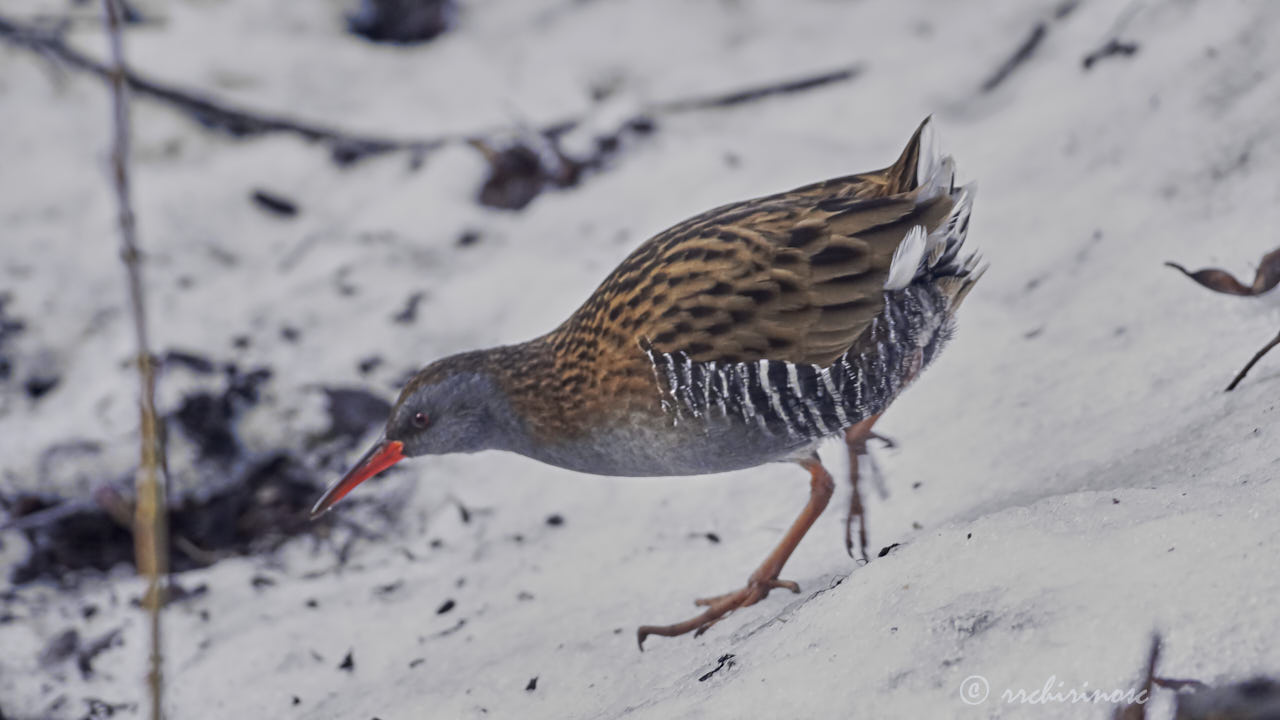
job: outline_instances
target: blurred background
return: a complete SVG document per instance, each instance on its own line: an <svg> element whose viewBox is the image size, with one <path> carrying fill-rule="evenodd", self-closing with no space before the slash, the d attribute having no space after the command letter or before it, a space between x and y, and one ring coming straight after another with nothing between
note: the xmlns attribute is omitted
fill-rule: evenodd
<svg viewBox="0 0 1280 720"><path fill-rule="evenodd" d="M173 717L599 717L1026 716L999 691L1040 688L1050 676L1077 688L1141 688L1152 633L1163 636L1162 674L1220 686L1280 671L1277 539L1280 357L1266 357L1231 394L1222 388L1280 326L1276 294L1242 297L1210 292L1163 263L1224 267L1249 285L1262 256L1280 244L1280 79L1280 5L1266 0L907 0L331 0L291 4L239 0L128 0L124 34L133 112L133 175L170 492L173 576L166 612L167 705ZM880 479L866 497L870 563L848 557L843 546L844 486L787 569L804 590L739 611L704 635L634 646L635 625L683 619L691 597L735 587L801 508L808 489L792 468L770 467L706 478L596 479L496 453L425 459L370 482L318 523L306 516L319 491L368 443L408 374L447 353L525 340L554 328L643 239L709 207L888 164L928 114L965 181L979 186L970 239L992 266L965 306L954 345L877 425L897 445L873 451ZM0 0L0 718L142 717L146 634L129 526L138 453L138 384L108 166L111 129L101 5L77 0ZM1044 703L1037 717L1110 717L1114 704ZM989 680L992 696L974 707L958 689L973 674ZM1177 693L1155 693L1149 717L1171 717ZM824 453L839 478L845 451L835 444Z"/></svg>

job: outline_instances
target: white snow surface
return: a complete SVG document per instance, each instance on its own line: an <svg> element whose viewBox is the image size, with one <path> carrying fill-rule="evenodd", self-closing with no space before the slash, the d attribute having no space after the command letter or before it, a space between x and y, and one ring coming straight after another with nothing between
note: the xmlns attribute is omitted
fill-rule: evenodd
<svg viewBox="0 0 1280 720"><path fill-rule="evenodd" d="M357 539L341 566L331 543L299 538L272 555L230 559L178 578L209 591L165 613L167 708L177 718L1107 718L1111 705L1003 702L1003 690L1136 688L1153 631L1165 638L1161 675L1218 683L1280 672L1280 483L1280 356L1267 357L1234 393L1225 382L1280 325L1280 295L1238 299L1203 290L1161 263L1225 267L1244 277L1280 237L1280 3L1252 0L1083 1L1065 14L1056 0L861 2L464 0L456 29L419 48L375 47L342 32L342 3L178 0L144 5L164 21L128 31L129 60L138 70L240 103L369 132L419 136L548 121L592 111L588 86L613 83L621 103L642 104L861 63L854 81L745 105L667 118L577 188L545 193L520 213L483 209L473 199L486 170L477 152L452 146L413 170L402 153L337 169L321 148L287 136L229 140L150 100L135 101L135 188L155 344L276 369L264 401L241 424L254 450L299 446L323 422L317 385L367 386L390 397L403 372L452 352L526 339L556 326L637 243L674 222L715 205L889 163L920 120L932 113L962 182L979 182L969 239L991 266L964 306L956 340L879 423L898 448L874 450L888 493L867 495L873 561L862 566L843 552L844 485L784 571L803 592L778 591L695 638L652 638L637 652L634 627L689 618L692 598L736 589L779 538L808 496L804 472L782 465L707 477L632 479L588 477L497 452L417 460L356 492L403 498L403 515L375 539ZM0 45L0 283L27 327L15 351L59 370L60 386L33 402L10 380L0 396L0 484L82 497L94 478L126 476L136 458L136 381L106 166L108 98L101 82ZM116 717L142 716L146 640L139 581L123 569L65 591L47 583L5 588L0 636L0 709L7 718L83 718L88 697L128 704ZM42 667L40 649L69 626L88 639L121 627L123 635L83 679L72 661ZM102 443L92 472L40 468L43 449L76 438ZM303 211L294 221L268 217L247 200L258 185L296 197ZM1031 57L990 93L979 88L1041 22L1046 34ZM1114 36L1140 46L1083 70L1082 58ZM166 409L195 381L175 371L161 380ZM391 322L409 294L426 292L416 325ZM959 692L970 675L986 678L991 697L969 706ZM88 21L71 31L76 46L102 52L99 27ZM26 554L21 535L0 536L4 572ZM48 3L1 0L6 15L35 14ZM846 472L842 447L823 449L837 480ZM1173 696L1160 690L1150 717L1170 717ZM355 366L374 353L388 361L368 377ZM456 246L464 230L479 231L479 244ZM357 502L337 508L371 525ZM301 331L297 343L279 340L285 324ZM476 510L464 524L451 497Z"/></svg>

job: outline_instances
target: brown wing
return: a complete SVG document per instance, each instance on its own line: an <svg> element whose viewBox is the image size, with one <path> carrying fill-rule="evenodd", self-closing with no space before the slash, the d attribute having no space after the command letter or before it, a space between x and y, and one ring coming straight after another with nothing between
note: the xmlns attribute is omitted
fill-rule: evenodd
<svg viewBox="0 0 1280 720"><path fill-rule="evenodd" d="M633 354L637 343L646 341L660 352L684 352L697 361L746 361L764 358L827 365L848 349L883 307L883 288L895 250L911 227L922 224L931 230L946 217L953 203L946 192L924 203L916 201L919 129L897 162L884 170L825 181L776 195L721 207L676 225L642 245L607 278L590 300L553 335L562 351L572 353L580 363L615 347ZM603 338L606 348L587 338Z"/></svg>

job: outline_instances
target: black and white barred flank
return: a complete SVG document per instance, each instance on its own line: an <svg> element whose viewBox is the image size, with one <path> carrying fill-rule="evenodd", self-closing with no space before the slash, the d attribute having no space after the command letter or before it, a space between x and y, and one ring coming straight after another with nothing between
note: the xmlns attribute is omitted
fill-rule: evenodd
<svg viewBox="0 0 1280 720"><path fill-rule="evenodd" d="M751 362L694 362L685 352L662 353L643 343L662 393L662 406L676 424L686 420L736 419L802 445L837 433L868 417L882 412L916 375L934 359L954 330L954 307L982 273L976 253L962 259L958 255L967 233L973 188L950 188L945 189L958 195L952 214L930 234L918 226L909 231L895 255L885 284L884 308L854 345L828 367L763 359Z"/></svg>
<svg viewBox="0 0 1280 720"><path fill-rule="evenodd" d="M645 348L661 387L663 406L675 424L688 420L736 419L758 426L769 435L784 436L799 444L834 435L865 418L883 411L920 369L932 359L951 333L949 327L930 327L950 322L943 317L945 299L935 288L914 286L894 292L883 313L873 320L865 339L871 351L861 343L828 366L767 360L729 363L695 362L686 353L660 353L650 347Z"/></svg>

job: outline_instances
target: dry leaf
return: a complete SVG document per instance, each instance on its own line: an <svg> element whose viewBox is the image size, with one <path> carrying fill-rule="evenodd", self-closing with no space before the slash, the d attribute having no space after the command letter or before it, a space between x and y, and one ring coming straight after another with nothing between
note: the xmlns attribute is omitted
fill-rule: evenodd
<svg viewBox="0 0 1280 720"><path fill-rule="evenodd" d="M1246 286L1225 270L1214 268L1203 269L1193 272L1174 262L1166 262L1165 264L1178 270L1203 286L1220 293L1242 296L1256 296L1267 292L1280 284L1280 247L1263 256L1256 272L1252 286ZM1280 344L1280 333L1275 338L1256 353L1253 357L1235 377L1226 390L1231 391L1239 384L1254 365L1269 351Z"/></svg>
<svg viewBox="0 0 1280 720"><path fill-rule="evenodd" d="M1180 271L1201 285L1217 292L1243 296L1254 296L1267 292L1280 283L1280 248L1263 256L1255 276L1252 286L1246 286L1225 270L1209 268L1193 272L1174 262L1166 262L1165 264Z"/></svg>

